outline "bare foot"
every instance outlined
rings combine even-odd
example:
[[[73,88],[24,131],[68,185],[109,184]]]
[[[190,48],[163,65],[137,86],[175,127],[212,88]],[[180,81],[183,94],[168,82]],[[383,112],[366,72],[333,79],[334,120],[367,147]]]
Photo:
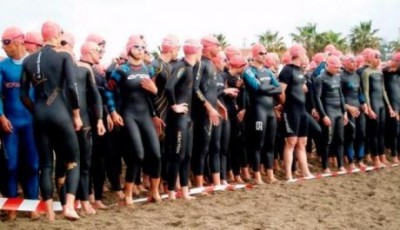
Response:
[[[272,178],[266,178],[266,183],[270,184],[274,184],[280,181],[278,180],[274,177]]]
[[[168,191],[168,199],[171,200],[176,200],[176,192],[174,191]]]
[[[141,192],[139,193],[147,193],[148,191],[144,185],[142,184],[141,184],[137,186],[139,191]]]
[[[11,211],[8,211],[8,216],[7,220],[9,221],[13,221],[16,220],[17,216],[17,211],[13,210],[9,210]]]
[[[93,203],[93,207],[96,209],[105,210],[109,208],[107,206],[103,204],[101,200],[97,200]]]
[[[353,171],[351,170],[357,170],[358,169],[354,163],[351,163],[349,166],[349,170]]]
[[[331,171],[328,167],[327,169],[323,169],[322,172],[324,174],[332,173],[331,172]]]
[[[63,214],[66,219],[74,221],[75,220],[81,219],[80,218],[78,214],[77,214],[75,210],[70,208],[66,208]]]
[[[398,156],[394,156],[392,159],[392,161],[394,164],[398,164],[399,163],[399,159]]]
[[[240,176],[235,176],[234,179],[235,182],[238,183],[244,183],[244,182]]]
[[[30,219],[32,220],[36,220],[40,219],[40,214],[38,212],[34,211],[33,211],[31,212],[30,213]]]
[[[81,202],[82,206],[82,210],[84,214],[88,215],[92,215],[96,214],[96,211],[95,210],[88,201],[83,201]]]
[[[361,161],[358,163],[358,164],[361,170],[362,169],[366,169],[368,166]]]
[[[55,212],[53,211],[49,211],[51,212],[46,212],[46,216],[47,220],[51,222],[55,221]]]
[[[188,201],[196,199],[195,197],[188,195],[183,195],[183,198]]]
[[[150,196],[150,200],[149,198],[150,202],[152,202],[158,203],[162,202],[162,201],[161,197],[159,193],[152,193]]]

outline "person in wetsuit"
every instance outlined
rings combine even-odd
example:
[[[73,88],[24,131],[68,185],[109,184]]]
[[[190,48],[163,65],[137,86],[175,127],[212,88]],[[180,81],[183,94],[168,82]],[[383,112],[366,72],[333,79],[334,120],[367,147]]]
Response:
[[[195,179],[195,187],[202,187],[204,182],[204,176],[205,160],[208,153],[211,139],[212,129],[219,124],[220,120],[219,115],[226,119],[226,109],[218,100],[218,93],[216,83],[216,71],[211,59],[215,57],[220,50],[219,41],[213,36],[204,36],[201,40],[203,47],[203,54],[200,62],[198,62],[194,68],[195,79],[194,86],[194,92],[193,111],[196,115],[194,118],[194,137],[195,141],[193,147],[192,168]],[[211,167],[213,184],[218,185],[220,184],[220,174],[219,169],[217,169],[218,162],[213,162]],[[215,161],[219,161],[219,158],[215,157]]]
[[[0,157],[3,162],[4,159],[6,175],[2,178],[5,181],[3,195],[8,198],[16,198],[18,195],[18,177],[20,177],[22,184],[25,198],[35,200],[39,198],[39,156],[35,145],[33,133],[33,121],[32,116],[22,103],[20,97],[20,81],[22,69],[22,62],[29,55],[24,46],[24,35],[21,29],[17,27],[7,27],[2,35],[2,46],[8,57],[0,62],[0,126],[3,134],[1,138],[4,144],[4,156]],[[15,219],[17,215],[16,211],[10,210],[7,217],[11,220]],[[30,217],[34,219],[39,217],[36,212],[32,212]],[[33,91],[31,89],[28,94],[33,95]],[[18,175],[20,170],[22,175]]]
[[[312,175],[308,168],[307,158],[305,148],[307,143],[308,125],[308,119],[305,104],[305,92],[307,89],[305,82],[306,80],[301,69],[302,58],[306,53],[303,47],[295,45],[289,49],[292,61],[282,69],[278,77],[282,88],[281,100],[283,103],[283,113],[282,113],[285,130],[285,135],[286,137],[284,151],[285,174],[286,180],[293,180],[291,168],[293,160],[293,153],[295,152],[298,161],[300,165],[301,172],[303,177],[311,177]]]
[[[243,77],[245,86],[249,93],[249,103],[246,107],[246,113],[245,117],[246,127],[246,135],[247,147],[249,154],[252,158],[252,167],[256,184],[263,184],[261,176],[260,167],[261,159],[267,171],[267,181],[270,183],[276,181],[273,171],[274,149],[275,139],[277,128],[277,124],[274,109],[274,96],[281,94],[281,88],[279,83],[275,78],[272,72],[264,67],[265,59],[267,52],[266,48],[260,44],[256,44],[252,46],[252,55],[254,60],[251,66],[245,70]]]
[[[167,81],[170,77],[172,72],[171,64],[170,66],[169,62],[177,58],[180,47],[178,38],[173,35],[168,35],[162,40],[161,49],[161,53],[159,57],[152,61],[150,65],[154,70],[154,76],[152,76],[158,90],[157,94],[154,99],[154,103],[155,109],[157,116],[152,119],[156,127],[160,142],[162,165],[162,171],[161,176],[164,182],[167,183],[166,171],[168,167],[167,165],[165,149],[165,123],[169,105],[165,90],[165,85]]]
[[[366,131],[366,121],[365,115],[366,107],[364,95],[361,86],[361,79],[357,73],[355,72],[356,68],[355,58],[352,56],[346,56],[342,58],[343,71],[340,76],[341,78],[341,85],[342,91],[345,101],[345,107],[348,113],[349,123],[345,126],[344,143],[344,151],[347,157],[350,169],[356,169],[355,162],[362,168],[367,166],[363,163],[364,153],[364,146]]]
[[[108,84],[107,98],[108,100],[107,104],[114,123],[119,126],[124,126],[127,133],[128,143],[126,143],[125,158],[126,165],[127,165],[125,182],[125,203],[130,206],[133,205],[132,193],[133,191],[134,181],[140,172],[141,167],[144,159],[147,158],[152,167],[147,170],[151,179],[151,198],[155,201],[161,201],[158,188],[160,182],[161,160],[159,143],[155,127],[151,119],[156,115],[153,107],[153,103],[150,96],[157,94],[157,89],[150,77],[153,73],[143,63],[143,58],[145,47],[144,40],[138,36],[134,35],[129,38],[127,45],[128,63],[121,66],[113,72],[110,80]],[[120,116],[116,111],[116,105],[114,99],[114,94],[118,88],[120,91],[120,97],[121,103]]]
[[[36,143],[40,156],[40,185],[42,197],[45,202],[47,218],[54,221],[55,217],[53,209],[53,185],[52,181],[53,163],[53,148],[58,158],[63,160],[58,161],[66,172],[65,185],[67,190],[66,201],[66,205],[63,213],[66,218],[78,219],[79,217],[74,208],[75,195],[79,182],[79,145],[76,133],[82,126],[82,122],[79,111],[79,102],[78,91],[75,76],[73,60],[69,54],[58,50],[61,38],[62,32],[61,28],[54,22],[48,21],[43,24],[42,29],[42,35],[45,45],[40,51],[29,56],[24,60],[22,77],[21,82],[21,98],[24,104],[34,116],[34,131]],[[34,100],[30,99],[29,92],[31,83],[34,87]],[[62,93],[66,86],[69,97],[65,98]]]
[[[347,123],[347,113],[345,109],[345,103],[341,88],[339,72],[341,67],[340,59],[334,56],[329,56],[327,60],[326,70],[319,75],[315,80],[316,104],[317,108],[322,120],[322,144],[321,153],[322,169],[324,173],[329,173],[330,171],[328,163],[328,157],[330,152],[335,153],[339,170],[344,171],[343,155],[344,127]]]
[[[90,171],[92,159],[92,140],[91,121],[90,114],[95,117],[91,119],[96,121],[95,132],[100,136],[104,135],[105,131],[106,131],[103,122],[103,106],[101,97],[96,84],[92,67],[93,64],[98,64],[100,60],[100,48],[96,43],[90,42],[85,42],[81,47],[81,56],[79,62],[77,62],[76,71],[76,79],[78,86],[80,112],[83,124],[83,126],[81,130],[77,132],[80,149],[81,160],[80,171],[80,182],[77,194],[77,200],[81,201],[83,211],[90,215],[95,214],[96,212],[89,202],[89,195]]]
[[[173,200],[176,199],[176,181],[179,172],[180,185],[182,189],[182,197],[188,201],[194,198],[190,196],[188,184],[189,182],[190,162],[191,158],[193,137],[192,128],[192,101],[194,78],[193,66],[200,59],[202,46],[197,40],[189,39],[184,42],[183,51],[185,55],[184,59],[177,63],[171,77],[167,81],[165,87],[165,92],[168,99],[169,107],[166,120],[168,124],[166,128],[166,153],[168,164],[167,174],[168,190],[168,197]]]
[[[395,114],[389,101],[386,91],[382,72],[379,68],[380,62],[380,55],[379,51],[373,50],[368,53],[367,55],[370,66],[362,72],[362,82],[366,103],[368,107],[367,133],[370,150],[373,160],[374,167],[383,167],[387,162],[384,152],[384,133],[386,107],[388,110],[390,117],[395,117]]]
[[[393,109],[396,115],[393,117],[387,117],[388,140],[391,152],[392,158],[393,163],[399,163],[398,155],[400,151],[400,127],[399,123],[400,105],[400,52],[393,55],[390,61],[390,65],[386,67],[382,70],[384,79],[385,85],[390,103],[393,107]]]

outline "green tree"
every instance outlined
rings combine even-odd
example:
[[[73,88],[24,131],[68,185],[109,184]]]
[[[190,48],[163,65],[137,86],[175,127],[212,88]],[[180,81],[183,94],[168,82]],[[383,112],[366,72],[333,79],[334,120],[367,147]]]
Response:
[[[220,33],[218,33],[213,35],[217,38],[222,49],[222,50],[226,48],[226,47],[230,45],[227,41],[226,38],[226,36]]]
[[[400,28],[399,30],[399,34],[398,39],[393,41],[389,42],[390,50],[390,52],[400,52]]]
[[[283,40],[283,37],[280,36],[278,31],[276,32],[272,32],[269,30],[268,29],[265,33],[258,35],[258,39],[259,43],[263,44],[266,48],[268,52],[275,52],[281,54],[286,50],[286,45]]]
[[[328,31],[326,32],[318,33],[315,39],[315,43],[313,45],[313,50],[316,52],[322,52],[327,45],[331,44],[335,46],[336,48],[344,53],[346,52],[348,47],[347,42],[345,37],[342,37],[341,33],[337,33],[332,31]]]
[[[352,28],[349,36],[350,48],[355,54],[359,53],[364,49],[368,47],[376,49],[379,48],[380,43],[381,39],[377,36],[377,31],[378,33],[379,29],[372,29],[372,20],[365,22],[360,22],[360,24]]]
[[[308,23],[304,26],[300,27],[296,27],[297,31],[297,33],[291,33],[290,36],[291,36],[293,41],[302,45],[306,50],[309,56],[313,56],[316,52],[314,49],[317,33],[316,27],[317,27],[316,23]]]

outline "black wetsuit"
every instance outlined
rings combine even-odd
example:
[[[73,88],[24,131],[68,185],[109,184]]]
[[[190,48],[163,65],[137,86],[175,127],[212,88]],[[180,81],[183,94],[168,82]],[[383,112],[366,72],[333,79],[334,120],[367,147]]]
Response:
[[[279,75],[279,81],[287,85],[285,92],[285,100],[283,108],[283,117],[286,134],[286,137],[296,136],[299,137],[307,137],[308,131],[308,118],[305,105],[306,100],[305,97],[305,93],[303,87],[306,80],[302,72],[301,68],[297,66],[292,64],[287,64],[282,70]]]
[[[396,114],[400,114],[400,68],[394,71],[390,71],[390,67],[387,67],[382,70],[383,71],[383,75],[385,86],[390,103],[392,106],[392,108]],[[387,124],[386,128],[387,132],[385,131],[387,144],[391,151],[392,156],[397,156],[400,151],[400,127],[399,122],[396,117],[392,118],[386,115],[386,124]]]
[[[82,129],[77,132],[80,149],[80,183],[77,194],[77,199],[87,201],[89,198],[89,185],[90,179],[89,174],[91,166],[92,152],[92,137],[91,124],[89,114],[89,109],[91,109],[95,121],[103,118],[103,111],[102,100],[95,81],[94,74],[90,63],[85,63],[81,62],[77,63],[76,72],[76,80],[78,85],[78,89],[80,113],[83,124]],[[94,132],[97,132],[97,126],[94,126]]]
[[[34,114],[34,127],[36,143],[40,156],[40,184],[43,200],[48,200],[52,198],[53,194],[52,171],[53,173],[53,149],[55,150],[60,167],[67,171],[65,184],[67,193],[75,195],[79,181],[79,159],[80,155],[78,139],[73,126],[72,114],[69,105],[74,109],[79,109],[78,91],[75,76],[73,60],[69,54],[65,52],[57,52],[52,46],[46,45],[38,52],[33,54],[26,58],[23,64],[23,72],[21,82],[21,98],[24,104]],[[29,97],[29,90],[31,83],[34,87],[35,92],[34,101]],[[69,97],[65,98],[62,93],[64,87],[67,87]],[[77,163],[67,170],[67,163]]]
[[[168,184],[168,190],[174,192],[178,173],[179,173],[180,185],[183,186],[188,186],[190,165],[193,138],[192,127],[192,106],[193,82],[194,82],[192,65],[183,60],[176,64],[176,68],[172,75],[168,80],[165,86],[165,91],[169,104],[171,105],[187,103],[189,109],[186,114],[179,114],[171,109],[168,109],[166,121],[167,121],[166,134],[167,147],[166,151],[168,162],[167,176]]]
[[[107,97],[107,103],[110,113],[116,111],[116,105],[114,99],[114,94],[119,88],[121,104],[120,114],[124,122],[124,127],[127,133],[128,143],[126,143],[126,149],[124,158],[127,165],[126,176],[126,181],[131,184],[137,177],[139,173],[144,159],[148,160],[152,166],[148,171],[150,178],[160,178],[161,162],[160,147],[156,131],[151,118],[155,115],[152,101],[148,92],[140,86],[141,79],[149,78],[152,74],[149,68],[143,65],[135,66],[127,64],[121,66],[114,71],[108,84]]]
[[[121,157],[123,140],[118,137],[119,132],[114,130],[111,132],[106,127],[107,131],[103,136],[99,136],[97,132],[93,132],[93,152],[92,157],[91,178],[93,186],[93,189],[95,200],[102,200],[104,182],[105,182],[106,175],[113,191],[120,191],[122,190],[119,177],[121,170]],[[105,104],[105,92],[107,85],[106,76],[102,76],[99,72],[92,68],[94,73],[96,85],[103,100],[103,114],[108,114],[108,110]],[[92,127],[97,127],[97,120],[93,119],[92,120]],[[107,121],[106,116],[103,116],[103,122],[105,126],[107,126]],[[91,193],[92,189],[89,190]]]
[[[362,82],[366,103],[370,106],[377,116],[376,119],[367,119],[367,129],[368,141],[370,144],[370,151],[373,156],[383,155],[385,146],[384,142],[385,124],[385,115],[386,117],[385,104],[389,107],[389,101],[386,92],[382,73],[380,70],[369,67],[364,70],[362,74]]]
[[[327,116],[331,121],[331,126],[322,125],[323,141],[322,139],[323,146],[321,155],[322,161],[322,169],[328,169],[328,158],[330,151],[336,154],[338,164],[338,168],[343,167],[343,154],[344,132],[343,116],[345,112],[345,102],[341,90],[340,75],[333,75],[326,71],[315,79],[316,101],[318,112],[320,113],[321,119]]]
[[[195,114],[194,119],[194,139],[196,140],[193,145],[192,169],[195,176],[204,175],[205,161],[211,141],[211,136],[213,127],[206,111],[204,104],[208,101],[213,108],[217,108],[218,93],[216,83],[216,71],[214,66],[210,59],[204,57],[193,67],[195,76],[194,85],[193,112]],[[219,164],[219,154],[218,157],[209,156],[218,161],[209,166],[216,169]]]
[[[364,95],[361,86],[361,79],[359,75],[355,72],[349,72],[345,70],[341,73],[341,82],[342,92],[345,99],[345,103],[348,105],[353,106],[359,109],[360,113],[359,118],[352,117],[350,113],[348,113],[348,117],[349,123],[345,126],[344,145],[344,150],[347,156],[349,163],[353,163],[354,159],[359,162],[364,159],[364,145],[366,133],[366,119],[364,113],[359,106],[365,103]]]
[[[253,171],[259,171],[261,159],[265,161],[263,163],[267,169],[272,169],[274,156],[274,149],[277,126],[274,109],[274,100],[273,96],[279,95],[282,91],[282,90],[278,82],[273,75],[272,72],[265,68],[259,69],[252,66],[245,70],[243,76],[244,82],[249,94],[250,103],[246,107],[246,112],[245,119],[246,123],[247,147],[249,153],[252,157],[252,165]]]

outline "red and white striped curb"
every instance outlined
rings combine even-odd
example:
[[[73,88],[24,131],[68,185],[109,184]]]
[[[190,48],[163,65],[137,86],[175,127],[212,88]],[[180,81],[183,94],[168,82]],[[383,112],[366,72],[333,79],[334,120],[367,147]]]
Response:
[[[44,201],[38,200],[32,200],[20,198],[0,198],[0,210],[4,210],[23,211],[30,211],[45,212],[45,209],[46,210]],[[62,207],[60,202],[55,202],[54,201],[53,206],[54,211],[62,211]]]
[[[249,184],[237,184],[233,185],[229,184],[228,185],[210,186],[195,188],[190,189],[189,191],[189,195],[196,195],[204,193],[216,192],[229,190],[233,191],[234,190],[249,188],[252,188],[253,186]],[[132,202],[136,203],[140,203],[147,202],[151,201],[151,198],[138,198],[140,199],[136,199]],[[168,195],[167,194],[163,194],[162,196],[161,194],[161,199],[167,199]],[[177,192],[176,197],[178,198],[182,196],[182,195],[181,191]]]
[[[46,209],[44,201],[38,200],[32,200],[20,198],[0,198],[0,210],[30,211],[45,212]],[[370,166],[363,169],[359,169],[343,171],[338,171],[329,173],[321,174],[317,174],[313,176],[304,178],[297,178],[286,182],[291,183],[301,182],[303,181],[315,179],[320,179],[328,177],[334,177],[342,175],[357,173],[362,172],[366,172],[379,170],[385,167],[374,167]],[[251,188],[255,186],[248,184],[237,184],[233,185],[229,184],[228,185],[210,186],[198,188],[193,188],[189,190],[189,195],[196,195],[204,193],[215,192],[230,190],[236,190],[240,189]],[[61,203],[57,201],[53,203],[53,207],[54,211],[62,211]],[[144,198],[140,198],[133,201],[135,203],[142,203],[151,201],[151,198],[146,197]],[[388,168],[400,166],[400,164],[394,164],[387,166]],[[168,194],[164,194],[160,197],[164,199],[168,198]],[[181,197],[182,193],[179,191],[176,195],[177,197]],[[78,205],[76,208],[80,208]]]
[[[287,181],[287,183],[292,183],[299,182],[307,180],[320,179],[328,177],[335,177],[337,176],[350,174],[364,172],[375,171],[386,168],[386,167],[389,168],[396,167],[400,166],[400,164],[396,163],[397,164],[392,164],[385,167],[374,167],[370,166],[365,168],[359,168],[351,170],[341,171],[335,171],[330,173],[326,173],[318,174],[308,177],[304,177],[290,180]]]

